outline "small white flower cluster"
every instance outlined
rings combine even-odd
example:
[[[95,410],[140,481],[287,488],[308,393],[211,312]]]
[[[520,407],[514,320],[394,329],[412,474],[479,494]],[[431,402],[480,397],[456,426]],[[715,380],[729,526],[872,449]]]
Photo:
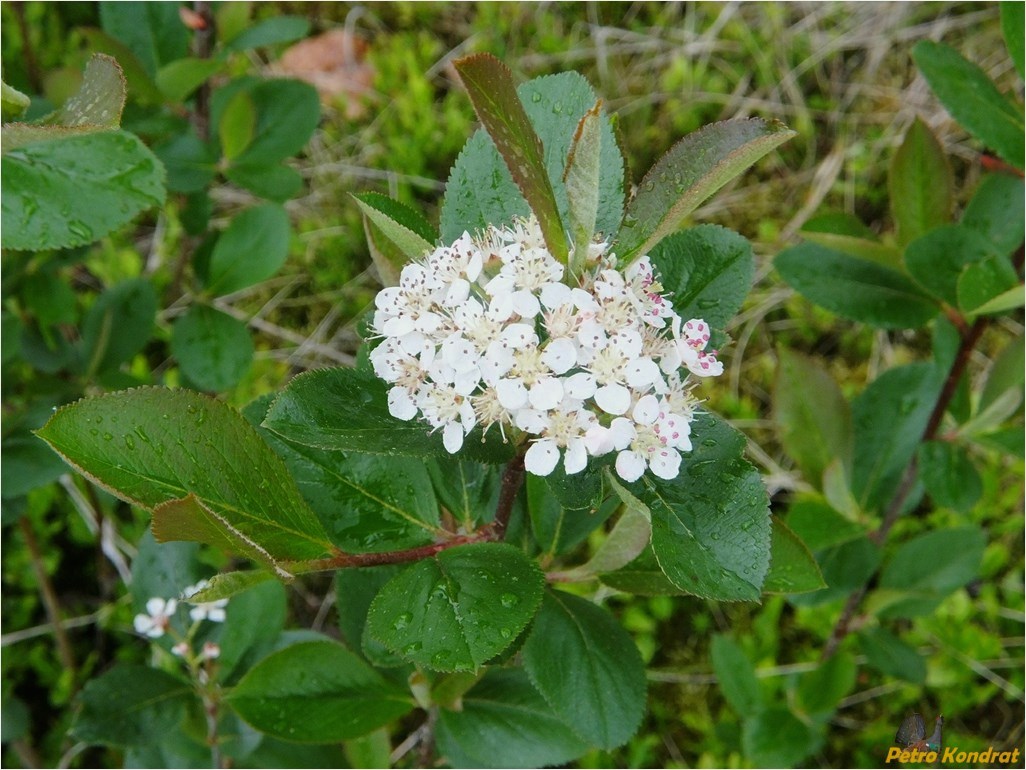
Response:
[[[513,427],[534,437],[524,459],[527,471],[548,476],[562,457],[566,474],[581,472],[591,457],[617,451],[616,471],[623,480],[636,481],[647,468],[664,480],[677,477],[683,451],[690,451],[690,426],[697,405],[687,373],[706,378],[723,372],[715,351],[706,351],[710,330],[702,319],[685,320],[675,314],[646,256],[637,260],[624,272],[618,271],[605,243],[589,247],[589,262],[598,265],[573,288],[562,282],[565,268],[548,252],[534,218],[503,229],[490,228],[478,239],[465,235],[403,268],[398,286],[383,289],[377,296],[373,328],[384,339],[369,356],[376,375],[392,385],[387,397],[390,414],[405,421],[419,416],[442,433],[445,449],[455,454],[472,428]]]
[[[165,599],[158,597],[152,597],[146,603],[146,613],[141,613],[135,616],[133,623],[136,632],[152,638],[160,638],[169,630],[171,621],[178,607],[178,598]],[[201,579],[197,584],[189,586],[181,594],[183,599],[193,605],[188,613],[192,621],[197,623],[203,620],[214,622],[224,622],[226,618],[225,608],[229,602],[228,598],[202,603],[189,602],[189,598],[208,586],[209,582]],[[179,649],[181,645],[176,645],[175,649]]]

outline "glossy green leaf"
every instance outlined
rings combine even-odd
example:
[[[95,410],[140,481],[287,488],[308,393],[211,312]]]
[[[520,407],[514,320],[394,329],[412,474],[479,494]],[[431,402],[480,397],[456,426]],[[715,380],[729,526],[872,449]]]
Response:
[[[99,3],[100,19],[104,31],[126,45],[135,55],[150,77],[154,77],[160,66],[185,56],[188,48],[189,32],[179,17],[177,7],[173,4],[134,2],[115,2],[111,0],[104,0]]]
[[[340,570],[336,572],[335,585],[336,595],[346,599],[338,604],[338,621],[343,640],[351,650],[360,652],[372,665],[382,668],[387,668],[408,665],[402,658],[387,649],[381,642],[370,635],[366,630],[368,613],[372,602],[383,586],[403,569],[403,565],[383,565],[374,567]]]
[[[641,255],[679,227],[683,219],[720,188],[764,156],[796,134],[778,122],[754,118],[713,123],[685,137],[670,149],[648,172],[627,207],[622,228],[612,248],[622,262],[627,263],[636,255]]]
[[[929,292],[953,306],[958,305],[957,286],[960,275],[966,266],[990,257],[999,256],[990,241],[976,231],[960,225],[950,225],[935,229],[908,244],[905,254],[905,264],[912,277]]]
[[[443,550],[433,557],[410,566],[384,586],[371,605],[368,622],[368,632],[408,660],[422,666],[441,671],[471,670],[505,650],[532,619],[541,600],[543,579],[537,567],[518,549],[504,544],[487,543],[459,546]]]
[[[1002,312],[1022,304],[1021,297],[1023,290],[1015,270],[1008,258],[1003,256],[992,256],[966,266],[958,278],[956,291],[959,309],[968,314],[985,314],[991,312]],[[1018,301],[1011,305],[1013,295]]]
[[[981,142],[1008,162],[1020,169],[1024,169],[1024,120],[1022,110],[1001,93],[983,70],[975,64],[968,61],[951,47],[924,39],[915,45],[912,54],[916,64],[934,93],[956,121]]]
[[[670,293],[674,311],[684,319],[702,318],[715,330],[722,330],[740,308],[751,287],[754,274],[754,259],[751,245],[745,238],[730,230],[716,225],[700,225],[672,235],[662,240],[650,253],[651,261],[665,292]]]
[[[772,519],[770,565],[763,587],[763,592],[791,594],[815,591],[826,587],[819,567],[806,545],[786,524],[775,517]]]
[[[906,276],[896,270],[813,244],[806,243],[785,250],[778,255],[774,264],[784,280],[810,301],[846,318],[884,328],[917,328],[924,325],[937,314],[938,308],[934,301]]]
[[[532,682],[555,712],[581,737],[590,744],[609,749],[624,745],[636,731],[645,712],[646,685],[642,660],[634,642],[608,611],[584,599],[561,592],[550,592],[546,595],[523,650],[524,666]]]
[[[363,735],[402,716],[413,708],[413,703],[404,689],[382,677],[352,652],[333,642],[312,641],[292,645],[265,658],[247,673],[227,697],[228,702],[248,722],[262,732],[290,741],[314,743],[334,743]]]
[[[267,203],[247,209],[234,217],[228,227],[219,237],[211,255],[206,284],[208,291],[217,294],[229,294],[265,280],[275,274],[284,262],[288,254],[290,231],[288,216],[283,208],[277,204]]]
[[[353,197],[362,212],[399,250],[408,260],[420,258],[432,250],[434,245],[419,232],[425,229],[422,225],[413,230],[413,224],[416,218],[411,211],[402,205],[383,196],[370,194]],[[401,271],[401,265],[392,265],[393,270]]]
[[[1001,2],[1000,7],[1001,26],[1006,45],[1021,79],[1026,77],[1026,53],[1024,53],[1024,27],[1026,27],[1026,16],[1023,4],[1018,2]]]
[[[298,16],[276,16],[264,20],[244,29],[237,35],[228,40],[224,48],[230,51],[240,52],[254,48],[293,42],[306,37],[310,29],[310,23],[308,19]]]
[[[154,512],[154,531],[158,538],[208,541],[207,536],[217,531],[216,545],[235,547],[273,567],[281,560],[315,558],[331,551],[331,545],[312,511],[308,508],[282,462],[238,413],[222,402],[184,390],[141,388],[82,400],[59,410],[37,434],[80,472],[124,500],[150,510],[163,506],[163,514]]]
[[[850,407],[832,376],[813,360],[781,346],[777,353],[779,363],[774,394],[774,418],[777,423],[781,442],[788,453],[802,470],[806,479],[815,486],[821,487],[824,470],[838,457],[845,468],[850,468],[852,452],[852,431]]]
[[[2,214],[0,242],[4,248],[34,250],[69,247],[93,242],[126,223],[143,211],[163,203],[165,196],[163,168],[154,155],[133,135],[118,130],[74,136],[59,140],[26,145],[4,153],[0,162]]]
[[[237,157],[248,147],[252,140],[255,132],[257,116],[256,108],[250,95],[244,91],[237,94],[228,104],[222,114],[217,130],[223,157],[230,161]]]
[[[450,455],[443,447],[440,432],[432,432],[429,425],[418,420],[402,421],[389,415],[386,397],[387,385],[371,374],[354,369],[334,368],[309,372],[294,378],[270,407],[264,426],[291,441],[323,449],[421,457]],[[491,430],[483,444],[479,432],[473,431],[467,436],[461,455],[468,459],[496,463],[507,462],[512,456],[512,448],[503,442],[497,431]]]
[[[121,664],[87,683],[81,693],[81,708],[71,729],[71,734],[77,739],[87,743],[120,746],[140,745],[157,739],[166,732],[177,727],[183,718],[186,704],[195,698],[192,686],[186,681],[157,669],[145,666]]]
[[[587,563],[562,573],[563,579],[585,579],[605,573],[611,573],[625,567],[637,558],[651,542],[651,526],[648,509],[641,507],[627,507],[605,539]]]
[[[844,651],[839,651],[812,671],[803,674],[799,680],[797,691],[799,701],[806,714],[813,715],[832,715],[838,704],[854,688],[856,681],[857,667],[853,656]]]
[[[883,628],[878,627],[859,632],[858,637],[861,648],[870,666],[887,675],[921,685],[926,681],[926,664],[917,651]]]
[[[601,100],[581,118],[575,132],[568,156],[563,178],[567,191],[569,214],[569,224],[575,251],[575,263],[582,267],[586,256],[586,246],[592,241],[598,212],[602,133]]]
[[[702,597],[728,601],[758,600],[769,563],[770,527],[767,496],[758,473],[743,457],[745,439],[740,433],[718,418],[706,413],[695,420],[692,431],[693,451],[684,455],[679,476],[672,481],[665,481],[646,473],[639,481],[623,486],[651,512],[653,549],[661,567],[671,581],[686,592]]]
[[[728,635],[718,634],[713,636],[710,647],[712,666],[721,693],[737,714],[743,717],[756,713],[762,709],[764,700],[753,664],[738,644]]]
[[[900,263],[901,253],[894,247],[881,242],[876,234],[855,216],[841,212],[833,212],[816,216],[809,220],[802,226],[800,233],[806,240],[834,251],[893,267]]]
[[[207,586],[190,597],[195,602],[211,602],[232,597],[266,581],[273,579],[272,573],[262,570],[248,570],[246,571],[236,571],[218,574],[209,579]],[[165,546],[172,544],[167,542]]]
[[[880,509],[889,502],[917,448],[940,390],[942,377],[934,367],[925,363],[917,363],[893,368],[883,373],[852,401],[852,412],[855,449],[851,485],[860,506],[867,511]]]
[[[325,450],[287,441],[263,427],[257,427],[264,439],[284,461],[305,499],[317,515],[332,542],[346,552],[357,553],[389,551],[427,544],[444,535],[440,522],[439,508],[434,496],[425,492],[431,488],[431,478],[423,462],[417,459]],[[243,412],[256,426],[265,417],[270,397],[248,406]]]
[[[905,133],[904,139],[892,158],[888,179],[888,185],[891,213],[896,226],[899,243],[903,245],[950,221],[953,202],[953,176],[944,150],[926,123],[917,117]]]
[[[154,325],[157,307],[156,293],[150,281],[141,278],[124,281],[109,288],[98,297],[86,315],[82,326],[82,343],[87,372],[102,372],[119,366],[133,357],[150,339]]]
[[[542,143],[535,131],[518,96],[510,70],[491,54],[476,54],[453,62],[478,116],[506,163],[511,175],[535,214],[549,250],[558,261],[567,263],[568,246],[558,206],[546,168]]]
[[[611,515],[615,506],[601,506],[601,468],[596,468],[590,475],[587,471],[564,477],[566,482],[562,489],[563,495],[554,494],[550,479],[528,474],[526,482],[528,509],[535,541],[543,551],[550,554],[565,553],[584,540],[588,534],[598,527]],[[586,476],[582,480],[582,487],[572,508],[561,502],[561,497],[568,498],[572,497],[574,481],[578,476]],[[592,484],[599,489],[598,501],[593,508],[590,504],[595,498]],[[578,507],[582,502],[588,507],[582,508]]]
[[[189,381],[204,390],[218,392],[226,390],[236,385],[249,369],[252,363],[254,348],[252,339],[244,323],[210,306],[195,304],[173,322],[170,344],[171,350]]]
[[[1009,255],[1022,245],[1026,226],[1026,187],[1023,180],[1012,175],[995,173],[985,176],[970,200],[960,220],[961,224],[982,234],[990,241],[1000,255]]]
[[[176,103],[182,102],[209,79],[225,67],[225,62],[219,59],[208,59],[185,57],[171,62],[161,67],[157,72],[155,78],[155,83],[167,100]]]
[[[460,710],[441,709],[435,733],[439,751],[452,768],[523,768],[564,765],[585,753],[589,747],[569,729],[566,722],[557,715],[532,685],[522,669],[491,669],[479,683],[462,697]]]
[[[802,721],[784,706],[774,706],[744,720],[742,724],[742,745],[745,755],[752,764],[758,767],[775,767],[788,768],[800,764],[803,759],[816,752],[822,743],[822,737],[814,727]]]

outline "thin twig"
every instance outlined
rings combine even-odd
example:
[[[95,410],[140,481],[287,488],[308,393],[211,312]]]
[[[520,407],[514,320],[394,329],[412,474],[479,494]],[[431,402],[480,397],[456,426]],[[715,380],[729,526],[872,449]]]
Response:
[[[506,467],[502,480],[499,500],[497,506],[495,518],[490,527],[495,540],[501,541],[504,537],[512,511],[514,501],[524,481],[524,454],[519,454]]]
[[[40,592],[46,612],[52,626],[57,645],[58,654],[64,668],[71,672],[73,682],[76,678],[76,665],[72,647],[61,619],[61,612],[59,600],[45,568],[38,542],[31,524],[25,516],[19,520],[19,525],[31,558],[32,565],[38,581]]]

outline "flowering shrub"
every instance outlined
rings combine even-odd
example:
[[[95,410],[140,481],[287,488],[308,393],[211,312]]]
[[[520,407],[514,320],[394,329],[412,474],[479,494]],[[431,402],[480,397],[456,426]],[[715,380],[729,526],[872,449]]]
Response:
[[[484,128],[470,139],[450,175],[438,231],[413,210],[377,194],[358,197],[372,257],[382,281],[356,368],[323,369],[296,377],[278,397],[260,399],[239,414],[223,403],[189,391],[142,388],[83,400],[59,410],[38,434],[83,474],[153,514],[154,552],[198,541],[250,558],[264,569],[221,573],[190,595],[192,627],[170,650],[186,659],[207,718],[206,740],[217,763],[226,720],[240,718],[265,737],[325,744],[364,736],[419,707],[429,715],[418,736],[453,766],[538,765],[568,762],[594,746],[611,749],[629,740],[645,711],[645,673],[635,643],[605,608],[554,586],[572,582],[642,593],[685,593],[724,600],[757,599],[763,591],[803,592],[823,586],[817,566],[796,536],[771,517],[759,474],[743,457],[744,437],[700,406],[696,383],[723,372],[716,352],[752,281],[752,247],[738,234],[709,225],[677,232],[680,221],[719,187],[793,135],[779,124],[756,119],[714,124],[682,140],[650,171],[625,206],[624,167],[611,122],[587,82],[570,72],[514,86],[508,69],[483,54],[455,63]],[[319,635],[263,639],[237,603],[282,601],[278,583],[326,569],[335,571],[343,644]],[[138,597],[137,630],[162,644],[179,610],[166,585]],[[124,719],[124,704],[109,701],[117,669],[87,687],[81,736],[104,739],[101,714]],[[175,676],[151,679],[148,696],[193,708]],[[593,559],[574,564],[575,546],[608,521],[613,521]],[[217,647],[191,647],[200,624],[224,620]]]

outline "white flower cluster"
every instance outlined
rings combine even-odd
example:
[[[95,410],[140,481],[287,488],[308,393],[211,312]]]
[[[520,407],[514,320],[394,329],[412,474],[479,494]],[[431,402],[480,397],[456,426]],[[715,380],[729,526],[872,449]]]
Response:
[[[141,613],[135,616],[133,623],[136,632],[152,638],[159,638],[171,629],[171,620],[177,611],[179,599],[173,598],[166,600],[160,597],[152,597],[146,603],[146,613]],[[200,580],[197,584],[188,586],[183,592],[182,599],[193,605],[189,612],[190,618],[196,623],[205,620],[218,623],[225,621],[228,598],[202,603],[189,602],[189,598],[209,585],[208,580]]]
[[[405,421],[419,416],[442,433],[445,449],[455,454],[472,428],[513,427],[534,437],[524,459],[527,471],[548,476],[562,457],[566,474],[581,472],[591,457],[617,451],[615,469],[623,480],[636,481],[647,468],[664,480],[677,477],[683,451],[690,451],[690,426],[697,405],[687,373],[706,378],[723,372],[715,351],[706,351],[710,330],[702,319],[684,320],[675,314],[646,256],[637,260],[624,273],[617,270],[605,244],[591,245],[588,262],[598,265],[573,288],[562,282],[565,268],[548,252],[534,218],[504,229],[490,228],[479,238],[464,236],[403,267],[399,284],[377,294],[373,328],[384,339],[370,355],[375,374],[393,386],[387,395],[390,414]]]

